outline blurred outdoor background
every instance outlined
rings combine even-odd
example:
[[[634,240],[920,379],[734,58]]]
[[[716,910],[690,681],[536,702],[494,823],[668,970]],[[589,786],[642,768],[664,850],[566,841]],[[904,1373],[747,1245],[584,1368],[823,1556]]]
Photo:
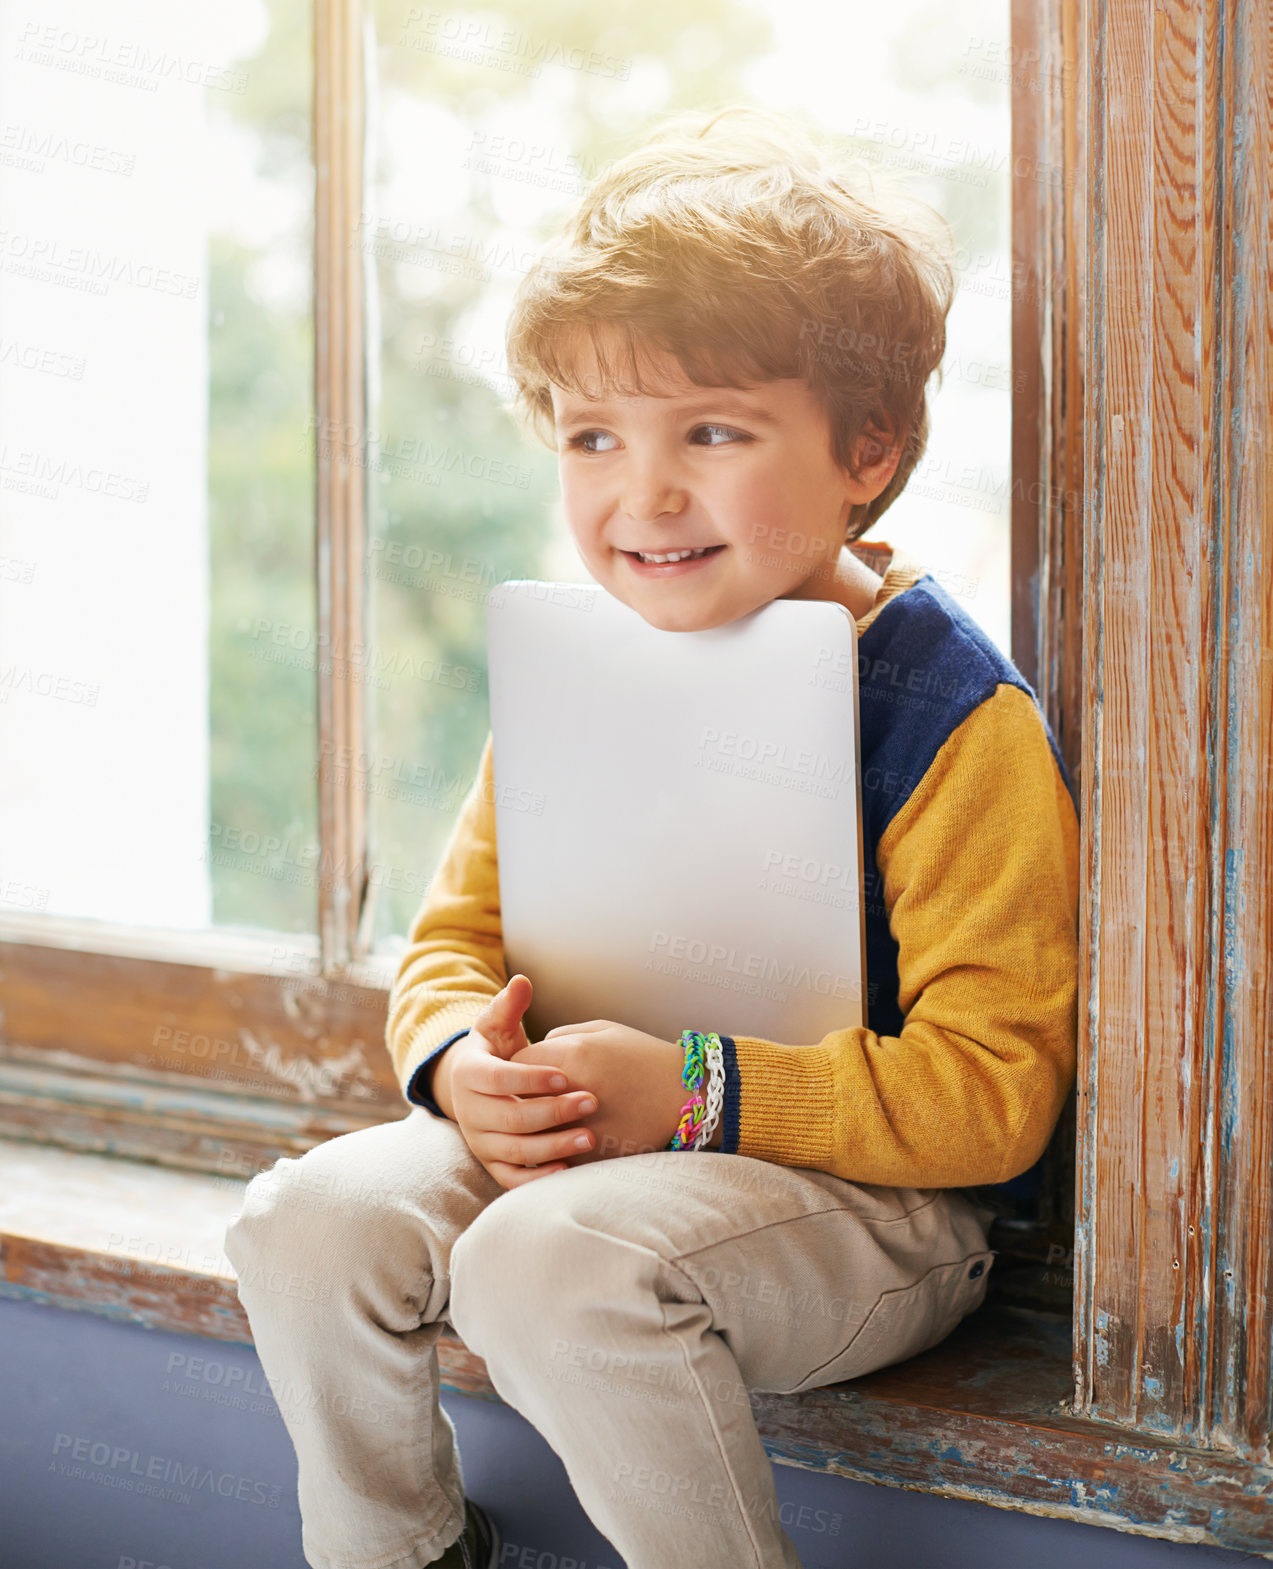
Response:
[[[0,48],[0,907],[172,928],[235,927],[308,934],[317,930],[316,673],[320,659],[360,654],[317,647],[314,580],[311,23],[303,0],[65,1],[54,21],[32,4],[5,12]],[[509,300],[538,245],[593,175],[671,110],[750,101],[809,117],[937,207],[955,229],[962,271],[927,456],[905,493],[868,536],[913,550],[1007,650],[1011,358],[1007,0],[950,10],[931,0],[836,8],[803,0],[509,4],[467,10],[373,0],[368,194],[362,231],[372,308],[370,639],[362,661],[370,705],[371,868],[378,944],[392,948],[407,930],[471,780],[487,728],[483,602],[492,584],[514,576],[586,580],[558,511],[555,459],[513,426],[502,343]]]

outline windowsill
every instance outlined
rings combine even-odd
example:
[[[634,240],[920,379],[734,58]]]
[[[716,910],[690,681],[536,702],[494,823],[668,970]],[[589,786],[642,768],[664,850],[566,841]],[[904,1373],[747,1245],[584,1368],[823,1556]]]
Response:
[[[79,917],[40,914],[0,909],[0,941],[35,944],[78,952],[225,969],[230,972],[309,977],[320,973],[319,941],[314,935],[232,927],[177,929],[147,927]],[[350,966],[343,979],[388,992],[402,956],[397,943],[383,946]]]
[[[1072,1415],[1072,1331],[1065,1319],[988,1302],[933,1351],[862,1378],[797,1395],[754,1394],[753,1407],[766,1450],[779,1463],[1152,1536],[1234,1549],[1273,1559],[1273,1471],[1251,1466],[1223,1452],[1193,1448]],[[0,1140],[0,1295],[101,1314],[153,1327],[249,1344],[252,1339],[221,1244],[226,1224],[241,1204],[244,1181],[12,1140]],[[448,1332],[437,1346],[443,1386],[453,1392],[498,1402],[481,1360]]]

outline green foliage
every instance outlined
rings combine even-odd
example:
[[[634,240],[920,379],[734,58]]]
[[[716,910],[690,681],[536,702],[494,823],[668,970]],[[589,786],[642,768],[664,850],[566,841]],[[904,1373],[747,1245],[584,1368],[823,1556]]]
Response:
[[[773,47],[769,17],[735,0],[648,0],[602,11],[576,0],[548,7],[516,0],[475,13],[372,0],[373,115],[383,128],[371,155],[367,219],[379,213],[417,236],[406,250],[364,232],[364,261],[374,292],[373,397],[365,675],[369,705],[370,856],[378,938],[406,932],[444,846],[488,729],[484,599],[495,581],[543,575],[547,549],[559,541],[554,457],[517,429],[503,406],[508,390],[468,371],[440,346],[490,346],[489,302],[507,296],[519,270],[499,258],[509,197],[534,189],[534,169],[471,170],[461,212],[394,211],[395,192],[449,187],[457,171],[431,146],[388,141],[384,129],[400,105],[436,107],[473,134],[518,128],[528,142],[547,141],[551,163],[584,181],[638,144],[665,113],[749,101],[744,74]],[[313,441],[309,438],[314,351],[307,304],[266,303],[260,255],[224,237],[211,245],[212,793],[215,920],[281,930],[316,930],[316,701]],[[224,107],[256,138],[258,171],[291,193],[312,191],[309,100],[312,47],[308,7],[300,0],[270,0],[271,28],[258,54],[241,62],[248,88]],[[992,243],[1001,223],[996,193],[953,182],[940,204],[968,244]],[[536,249],[573,197],[545,183],[531,234],[514,233],[516,256]],[[227,854],[216,847],[227,828],[279,841],[286,848]],[[579,69],[552,63],[563,48],[610,65]],[[308,231],[280,247],[309,265]],[[448,266],[447,241],[461,241],[464,266]]]
[[[316,898],[303,847],[316,843],[317,821],[314,768],[317,751],[314,651],[314,484],[306,431],[312,405],[312,331],[309,319],[262,303],[251,291],[253,252],[228,240],[215,239],[210,246],[210,418],[209,441],[211,818],[214,922],[307,933],[316,929]],[[279,849],[270,852],[261,841],[279,840]],[[288,641],[275,638],[286,627]]]

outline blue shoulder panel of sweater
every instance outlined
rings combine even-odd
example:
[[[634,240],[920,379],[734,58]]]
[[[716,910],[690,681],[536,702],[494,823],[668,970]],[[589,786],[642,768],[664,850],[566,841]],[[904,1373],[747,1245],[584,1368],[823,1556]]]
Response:
[[[942,746],[963,721],[1002,684],[1014,685],[1036,698],[1031,686],[991,639],[929,573],[885,605],[858,641],[868,1027],[877,1034],[899,1036],[904,1022],[899,1004],[898,947],[889,928],[877,858],[879,840],[929,769]],[[736,1153],[740,1134],[740,1087],[733,1038],[722,1035],[726,1081],[722,1151]],[[982,1185],[972,1191],[1009,1211],[1038,1193],[1043,1159],[1006,1183]],[[1074,790],[1053,734],[1043,720],[1050,748],[1072,799]]]
[[[1015,686],[1035,697],[1033,689],[1002,651],[929,573],[885,605],[858,642],[858,662],[863,813],[864,880],[869,1026],[877,1034],[899,1035],[904,1021],[898,1005],[898,946],[889,929],[876,853],[881,837],[927,772],[949,735],[1003,683]],[[1041,1162],[1006,1183],[988,1185],[979,1191],[1013,1200],[1031,1198],[1038,1190]],[[1049,743],[1067,790],[1074,791],[1053,734],[1044,721]]]

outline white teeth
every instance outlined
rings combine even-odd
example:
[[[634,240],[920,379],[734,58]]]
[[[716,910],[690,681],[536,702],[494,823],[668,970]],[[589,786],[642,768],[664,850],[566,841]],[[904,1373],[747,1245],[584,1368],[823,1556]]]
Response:
[[[690,550],[659,555],[637,552],[640,561],[656,564],[678,561],[684,559],[703,555],[710,547],[704,547],[696,550]]]

